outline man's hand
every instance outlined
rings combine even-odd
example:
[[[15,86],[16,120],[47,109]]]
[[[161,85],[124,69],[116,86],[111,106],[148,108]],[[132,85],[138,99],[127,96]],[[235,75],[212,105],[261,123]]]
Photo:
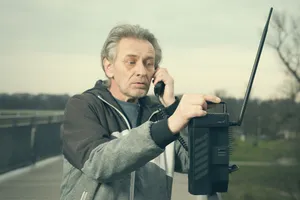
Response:
[[[177,108],[173,114],[168,119],[168,125],[170,130],[175,134],[179,132],[184,128],[185,128],[191,118],[204,116],[208,113],[206,111],[208,107],[206,102],[208,101],[216,103],[220,103],[222,101],[219,97],[211,95],[191,94],[186,94],[184,95],[183,95],[179,104]]]
[[[153,77],[154,78],[153,82],[155,86],[158,82],[163,81],[165,85],[165,89],[162,97],[159,97],[159,98],[161,102],[165,107],[169,106],[175,102],[174,89],[174,81],[172,77],[169,74],[166,68],[162,68],[158,67]]]

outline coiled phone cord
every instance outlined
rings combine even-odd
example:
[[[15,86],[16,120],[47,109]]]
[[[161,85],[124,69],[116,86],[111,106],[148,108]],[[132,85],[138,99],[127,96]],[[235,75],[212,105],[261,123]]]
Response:
[[[159,112],[160,116],[164,119],[167,119],[169,117],[167,113],[165,112],[164,108],[160,103],[159,105]],[[188,146],[185,141],[180,134],[178,137],[178,140],[186,151],[188,152]]]

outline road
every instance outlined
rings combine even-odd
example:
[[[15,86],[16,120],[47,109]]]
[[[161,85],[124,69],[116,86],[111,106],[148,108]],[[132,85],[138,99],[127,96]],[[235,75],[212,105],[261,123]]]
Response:
[[[0,200],[59,200],[59,189],[61,180],[62,170],[62,161],[61,157],[54,157],[38,163],[34,166],[28,167],[11,172],[5,174],[0,176]],[[176,173],[174,179],[174,184],[172,196],[172,200],[201,200],[207,199],[194,196],[189,194],[187,186],[188,184],[187,175],[179,174]]]
[[[61,180],[62,170],[62,160],[60,156],[52,158],[37,163],[35,166],[32,166],[13,171],[0,176],[0,200],[59,200],[59,189]],[[187,175],[175,173],[174,180],[172,195],[172,200],[206,200],[206,198],[198,196],[194,196],[188,193],[188,182]],[[261,162],[250,162],[232,161],[232,163],[242,166],[244,165],[251,166],[268,166],[277,164],[279,163]]]

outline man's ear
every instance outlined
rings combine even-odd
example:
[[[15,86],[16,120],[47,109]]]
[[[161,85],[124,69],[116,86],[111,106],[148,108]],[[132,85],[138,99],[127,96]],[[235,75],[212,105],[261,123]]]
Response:
[[[106,58],[103,59],[103,64],[105,73],[108,78],[113,78],[114,74],[113,67],[112,63]]]

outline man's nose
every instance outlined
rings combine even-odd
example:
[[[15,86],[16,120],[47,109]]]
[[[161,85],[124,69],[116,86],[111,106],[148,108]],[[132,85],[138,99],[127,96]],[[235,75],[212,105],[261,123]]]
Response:
[[[146,75],[146,70],[143,62],[138,62],[136,66],[136,71],[137,75]]]

